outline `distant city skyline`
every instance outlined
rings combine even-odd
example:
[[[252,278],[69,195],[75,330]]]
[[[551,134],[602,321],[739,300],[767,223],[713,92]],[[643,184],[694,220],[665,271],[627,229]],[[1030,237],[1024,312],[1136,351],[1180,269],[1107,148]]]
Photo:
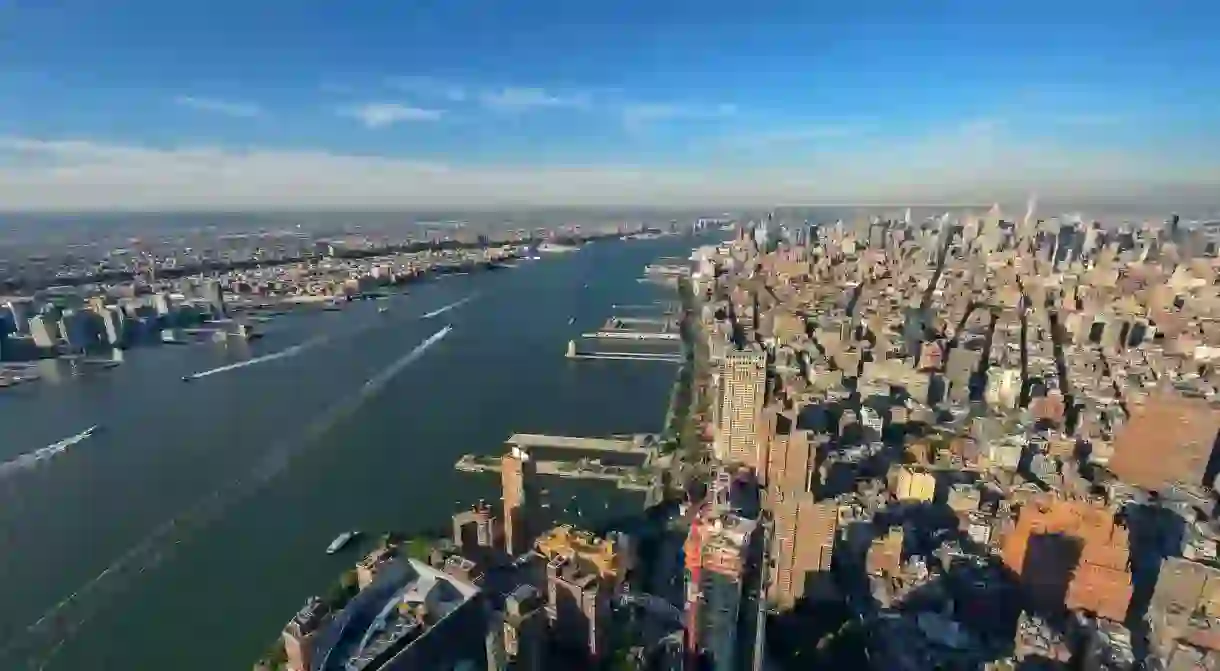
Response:
[[[541,0],[499,5],[460,0],[440,4],[335,10],[318,3],[269,0],[256,12],[234,0],[169,5],[135,0],[116,10],[80,0],[64,0],[50,7],[27,4],[0,7],[0,99],[0,210],[491,207],[539,205],[757,206],[784,203],[1020,202],[1032,190],[1048,201],[1211,204],[1220,178],[1220,131],[1213,124],[1220,102],[1212,73],[1220,71],[1220,47],[1197,29],[1202,2],[1179,3],[1171,11],[1037,1],[1009,7],[954,2],[878,9],[782,2],[755,9],[717,0],[690,8],[638,1],[589,6]]]

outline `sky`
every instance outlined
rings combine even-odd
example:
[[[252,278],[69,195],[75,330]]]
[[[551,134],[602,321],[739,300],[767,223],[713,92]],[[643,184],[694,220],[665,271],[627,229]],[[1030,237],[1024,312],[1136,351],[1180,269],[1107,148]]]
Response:
[[[852,2],[687,0],[173,0],[0,0],[0,210],[190,209],[544,205],[734,205],[1022,202],[1031,191],[1048,200],[1220,200],[1220,43],[1210,34],[1220,11],[1213,3],[1187,0],[1166,4],[1125,0],[990,2],[859,0]]]

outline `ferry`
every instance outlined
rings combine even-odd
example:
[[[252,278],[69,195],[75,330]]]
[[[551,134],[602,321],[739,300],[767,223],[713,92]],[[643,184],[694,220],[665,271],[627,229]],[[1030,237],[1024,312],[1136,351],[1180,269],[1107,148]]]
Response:
[[[334,554],[343,548],[360,534],[360,531],[353,530],[341,533],[331,542],[325,551],[329,555]]]

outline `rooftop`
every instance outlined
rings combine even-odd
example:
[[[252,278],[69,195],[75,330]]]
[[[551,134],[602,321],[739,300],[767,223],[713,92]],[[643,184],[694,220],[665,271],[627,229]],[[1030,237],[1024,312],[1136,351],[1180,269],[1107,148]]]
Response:
[[[334,621],[333,643],[325,653],[319,671],[365,671],[379,668],[416,640],[427,635],[431,629],[478,594],[478,588],[413,559],[400,559],[389,562],[373,583],[361,591]]]

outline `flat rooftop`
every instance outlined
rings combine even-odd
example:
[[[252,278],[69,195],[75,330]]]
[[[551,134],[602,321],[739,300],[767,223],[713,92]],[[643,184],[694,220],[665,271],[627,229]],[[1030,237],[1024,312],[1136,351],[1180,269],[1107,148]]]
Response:
[[[533,448],[564,449],[624,453],[646,453],[652,451],[653,437],[649,434],[637,434],[632,436],[599,438],[562,436],[535,434],[513,434],[506,442],[510,445],[517,446],[527,450]]]

